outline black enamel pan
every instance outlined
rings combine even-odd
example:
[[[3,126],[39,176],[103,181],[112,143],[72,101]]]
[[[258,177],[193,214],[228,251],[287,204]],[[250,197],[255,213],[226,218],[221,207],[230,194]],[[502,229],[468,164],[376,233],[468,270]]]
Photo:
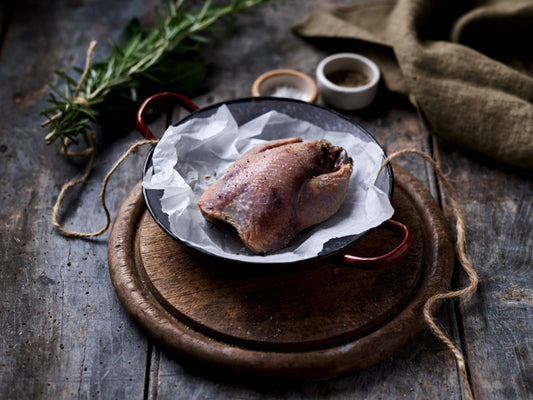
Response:
[[[150,97],[140,107],[137,116],[137,127],[145,138],[155,140],[156,136],[151,132],[146,123],[147,112],[155,107],[180,105],[191,113],[175,125],[183,124],[192,118],[204,118],[213,115],[222,104],[226,105],[233,115],[239,126],[269,111],[274,110],[294,118],[306,121],[326,130],[347,132],[352,135],[363,138],[367,141],[377,142],[367,131],[358,124],[345,116],[333,110],[314,104],[291,99],[264,97],[242,98],[211,105],[201,109],[186,97],[175,93],[165,92]],[[366,235],[368,231],[362,233],[329,240],[315,256],[308,258],[291,259],[288,263],[309,261],[313,259],[329,257],[340,254],[346,263],[366,268],[383,268],[396,263],[406,255],[412,243],[411,233],[407,226],[400,222],[389,219],[383,223],[383,227],[397,229],[402,235],[401,242],[396,248],[386,254],[377,257],[367,258],[345,253],[346,248]],[[159,226],[170,236],[204,255],[220,257],[197,245],[190,243],[174,234],[170,228],[168,216],[162,211],[160,199],[162,195],[162,190],[149,190],[143,187],[143,193],[149,212]],[[376,186],[391,198],[393,190],[393,175],[391,166],[387,165],[376,180]],[[143,170],[143,176],[152,165],[153,148],[146,158]],[[258,255],[250,258],[250,263],[256,263],[260,264],[271,263],[265,261],[264,256]],[[224,257],[229,261],[234,261],[230,254]],[[286,264],[287,261],[282,260],[273,262]],[[383,160],[387,157],[381,147],[383,154]],[[290,247],[283,251],[290,252]]]

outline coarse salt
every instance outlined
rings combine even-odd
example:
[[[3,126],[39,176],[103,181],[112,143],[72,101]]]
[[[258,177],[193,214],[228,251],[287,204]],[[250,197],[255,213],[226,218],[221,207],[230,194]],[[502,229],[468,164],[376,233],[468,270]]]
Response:
[[[281,86],[276,86],[269,94],[269,96],[290,98],[302,100],[308,100],[308,95],[300,90],[292,86],[283,85]]]

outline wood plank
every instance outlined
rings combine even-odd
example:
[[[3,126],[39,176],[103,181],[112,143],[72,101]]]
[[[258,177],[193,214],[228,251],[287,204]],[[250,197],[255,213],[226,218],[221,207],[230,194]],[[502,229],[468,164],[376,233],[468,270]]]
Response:
[[[449,177],[456,190],[467,220],[467,250],[480,278],[479,290],[470,299],[460,303],[457,309],[457,316],[462,342],[465,349],[475,394],[479,398],[504,398],[533,399],[533,371],[532,367],[533,353],[532,335],[533,329],[533,272],[532,266],[533,252],[533,181],[527,172],[505,167],[478,156],[461,151],[439,140],[439,154],[449,171]],[[460,273],[457,285],[461,287],[467,284],[465,275]]]
[[[3,188],[1,213],[2,229],[0,248],[0,331],[0,398],[44,398],[69,399],[74,397],[143,398],[147,345],[147,339],[123,312],[110,282],[107,267],[107,245],[105,237],[94,240],[71,240],[60,235],[51,227],[51,212],[53,203],[63,182],[82,173],[86,165],[82,160],[68,163],[51,148],[44,145],[45,130],[40,127],[43,118],[37,114],[46,106],[47,80],[57,81],[52,72],[55,67],[72,72],[72,65],[83,66],[87,45],[93,37],[101,43],[99,50],[105,50],[108,36],[118,36],[118,30],[133,16],[152,8],[144,0],[125,3],[100,1],[83,4],[79,2],[48,2],[30,1],[17,4],[5,39],[0,66],[3,95],[0,101],[0,115],[4,123],[0,128],[0,161],[3,171],[0,181]],[[99,156],[96,168],[89,183],[67,197],[65,216],[76,216],[66,221],[68,228],[83,230],[98,229],[104,222],[102,211],[98,203],[99,186],[112,161],[123,151],[132,139],[122,139],[110,144]],[[111,211],[116,210],[129,186],[138,180],[141,160],[136,160],[110,187],[108,201]]]

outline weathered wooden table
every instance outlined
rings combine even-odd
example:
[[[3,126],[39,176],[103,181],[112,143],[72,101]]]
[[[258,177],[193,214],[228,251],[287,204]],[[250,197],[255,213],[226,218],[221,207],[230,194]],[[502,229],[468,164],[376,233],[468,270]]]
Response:
[[[83,173],[86,161],[67,162],[50,146],[45,146],[39,111],[46,107],[47,81],[55,81],[53,70],[84,66],[87,45],[93,38],[100,43],[96,59],[103,59],[108,52],[107,37],[115,38],[130,18],[137,15],[144,24],[152,23],[154,1],[70,1],[48,2],[24,0],[1,6],[0,13],[0,81],[2,85],[0,141],[1,185],[0,300],[0,397],[4,399],[43,398],[165,399],[244,398],[333,399],[357,398],[461,399],[464,394],[456,363],[447,348],[428,331],[388,359],[365,370],[332,380],[288,385],[257,385],[208,377],[166,352],[132,321],[120,303],[108,274],[108,233],[91,240],[65,238],[51,226],[52,207],[64,182]],[[406,148],[420,149],[438,159],[456,190],[467,220],[467,248],[481,281],[478,291],[467,301],[445,303],[437,319],[463,351],[474,395],[484,399],[533,399],[533,183],[528,172],[505,168],[431,137],[419,126],[415,112],[405,101],[381,91],[377,102],[369,109],[348,115],[366,127],[389,153]],[[319,60],[328,54],[294,36],[289,27],[319,6],[332,6],[328,0],[289,1],[277,6],[259,8],[236,19],[234,29],[218,36],[204,55],[211,64],[204,93],[193,100],[200,106],[249,95],[255,77],[273,68],[294,68],[312,75]],[[105,223],[98,199],[101,182],[111,165],[140,136],[133,128],[127,136],[113,137],[104,131],[99,133],[99,147],[95,167],[89,182],[68,195],[61,218],[69,229],[95,231]],[[113,216],[139,179],[146,148],[125,162],[111,180],[106,200]],[[407,156],[395,161],[421,180],[442,204],[447,204],[437,189],[433,175],[419,158]],[[467,278],[457,264],[453,287],[464,287]],[[154,126],[162,133],[165,123],[159,120]]]

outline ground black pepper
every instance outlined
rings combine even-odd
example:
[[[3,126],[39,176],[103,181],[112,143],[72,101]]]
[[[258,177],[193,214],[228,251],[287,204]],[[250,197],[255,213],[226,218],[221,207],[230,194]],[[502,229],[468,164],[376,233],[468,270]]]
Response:
[[[326,75],[326,78],[336,85],[340,86],[349,87],[353,87],[362,86],[370,82],[370,78],[362,72],[354,70],[348,69],[339,69],[341,70],[336,70]]]

